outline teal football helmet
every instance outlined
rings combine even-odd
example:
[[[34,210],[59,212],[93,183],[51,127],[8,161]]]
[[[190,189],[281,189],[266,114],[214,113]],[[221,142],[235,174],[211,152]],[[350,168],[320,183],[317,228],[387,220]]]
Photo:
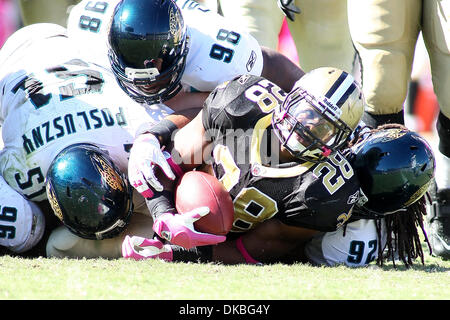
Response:
[[[368,200],[360,209],[369,216],[381,216],[402,211],[420,199],[427,191],[434,177],[435,171],[435,159],[431,148],[424,138],[414,132],[400,128],[388,128],[371,134],[353,147],[350,163],[356,172],[363,192]]]
[[[100,239],[111,238],[119,234],[128,224],[133,210],[132,197],[132,189],[126,177],[116,166],[107,153],[96,146],[88,144],[73,144],[60,151],[51,164],[46,175],[46,191],[51,206],[55,214],[71,232],[83,238],[90,239]]]
[[[151,104],[163,102],[175,96],[182,88],[181,79],[184,72],[188,50],[188,38],[187,31],[180,8],[171,0],[122,0],[115,8],[108,36],[109,46],[109,57],[113,73],[122,89],[137,102]]]

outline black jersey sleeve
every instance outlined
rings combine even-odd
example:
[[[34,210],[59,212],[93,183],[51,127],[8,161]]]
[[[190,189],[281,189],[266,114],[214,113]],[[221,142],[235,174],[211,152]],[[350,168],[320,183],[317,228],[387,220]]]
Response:
[[[213,90],[205,101],[203,108],[203,117],[202,119],[205,130],[220,130],[223,134],[226,129],[240,129],[244,130],[252,128],[255,120],[260,118],[263,112],[257,103],[247,98],[245,92],[260,81],[268,81],[261,77],[250,75],[243,75],[220,85]]]

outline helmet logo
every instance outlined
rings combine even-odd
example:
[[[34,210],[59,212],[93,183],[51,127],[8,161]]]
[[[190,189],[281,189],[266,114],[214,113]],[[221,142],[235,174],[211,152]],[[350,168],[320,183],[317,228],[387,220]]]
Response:
[[[179,11],[172,8],[170,9],[169,20],[170,32],[174,38],[174,41],[177,42],[181,41],[182,35],[182,22]]]
[[[250,75],[248,74],[244,75],[243,75],[239,77],[238,82],[239,84],[243,85],[247,82],[250,77]],[[227,82],[224,82],[224,86],[225,88],[226,84],[228,84],[229,81],[225,81]]]
[[[319,106],[320,106],[322,110],[321,111],[323,112],[328,111],[327,113],[329,117],[335,121],[339,119],[342,115],[342,111],[337,105],[330,101],[327,97],[323,96],[318,100],[319,102]]]
[[[50,182],[49,181],[46,187],[47,195],[50,204],[53,210],[55,215],[62,221],[63,221],[63,218],[62,211],[59,205],[52,187]]]
[[[382,132],[381,131],[382,136],[380,140],[380,142],[388,142],[399,138],[403,136],[407,133],[407,131],[399,128],[392,128],[384,133]],[[369,138],[369,140],[376,139],[378,135],[376,133]]]
[[[113,190],[117,190],[124,191],[124,188],[121,177],[117,174],[113,168],[103,159],[95,154],[92,157],[97,168],[102,177],[106,182]]]
[[[249,73],[253,68],[256,62],[257,58],[256,53],[252,50],[251,54],[250,55],[248,62],[247,60],[246,68]]]
[[[358,189],[358,191],[351,195],[349,197],[347,201],[347,204],[352,204],[357,203],[361,195],[360,196],[360,192]]]

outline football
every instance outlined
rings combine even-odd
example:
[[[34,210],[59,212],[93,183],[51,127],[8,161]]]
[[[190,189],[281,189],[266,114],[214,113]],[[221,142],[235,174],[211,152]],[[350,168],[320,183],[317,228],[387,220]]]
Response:
[[[210,213],[194,222],[194,226],[197,231],[218,235],[226,235],[231,229],[234,217],[234,212],[233,203],[230,195],[221,183],[213,176],[204,172],[198,171],[189,171],[184,174],[178,183],[175,193],[175,203],[177,211],[181,214],[188,212],[199,207],[206,206],[210,208]]]

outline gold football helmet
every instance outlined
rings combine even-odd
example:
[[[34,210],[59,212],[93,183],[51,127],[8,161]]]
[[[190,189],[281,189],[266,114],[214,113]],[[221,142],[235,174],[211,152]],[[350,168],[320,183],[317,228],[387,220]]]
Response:
[[[318,162],[342,147],[360,121],[364,111],[365,102],[362,91],[352,75],[339,69],[330,67],[322,67],[311,71],[297,81],[294,87],[280,106],[275,109],[272,121],[275,132],[284,147],[296,157],[304,161]]]

